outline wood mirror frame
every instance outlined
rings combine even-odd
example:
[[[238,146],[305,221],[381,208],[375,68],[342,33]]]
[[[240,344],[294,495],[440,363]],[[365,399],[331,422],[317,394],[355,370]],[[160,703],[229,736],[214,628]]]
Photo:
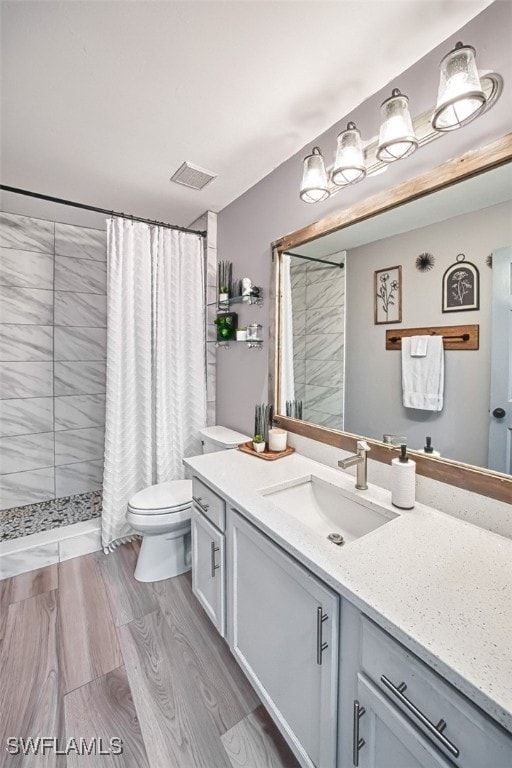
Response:
[[[270,289],[269,388],[269,402],[277,403],[280,389],[280,324],[282,296],[280,286],[280,257],[282,253],[330,233],[427,195],[504,164],[512,160],[512,132],[483,148],[471,151],[380,194],[364,200],[349,208],[332,214],[314,223],[272,242],[272,271]],[[453,460],[436,458],[414,453],[418,474],[502,501],[512,504],[512,477]],[[276,413],[274,423],[293,433],[352,452],[356,451],[356,441],[360,436],[316,425]],[[396,447],[365,437],[371,448],[371,459],[389,464],[400,450]]]

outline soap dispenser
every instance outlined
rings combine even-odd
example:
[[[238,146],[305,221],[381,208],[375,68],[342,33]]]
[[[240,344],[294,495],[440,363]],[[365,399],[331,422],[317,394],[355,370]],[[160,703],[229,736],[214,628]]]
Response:
[[[434,449],[432,445],[432,439],[429,435],[426,438],[426,444],[423,449],[423,452],[427,455],[436,457],[440,457],[440,452]]]
[[[406,444],[402,444],[400,456],[392,460],[391,479],[391,500],[393,505],[401,509],[413,509],[415,502],[415,479],[416,463],[408,457],[406,452],[407,448]]]

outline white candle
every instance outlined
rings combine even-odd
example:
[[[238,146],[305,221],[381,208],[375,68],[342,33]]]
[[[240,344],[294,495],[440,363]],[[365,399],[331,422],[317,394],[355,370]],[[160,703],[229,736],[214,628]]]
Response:
[[[272,451],[283,451],[286,449],[287,439],[287,431],[279,428],[273,428],[268,431],[269,441],[269,449]]]

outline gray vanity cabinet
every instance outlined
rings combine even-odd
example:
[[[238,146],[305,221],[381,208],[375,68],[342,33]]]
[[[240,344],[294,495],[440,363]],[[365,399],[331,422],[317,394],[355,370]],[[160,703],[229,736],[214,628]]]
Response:
[[[321,768],[336,768],[339,597],[233,509],[228,511],[227,539],[228,543],[228,638],[232,651],[303,765]]]
[[[448,768],[455,765],[464,768],[509,768],[512,764],[512,737],[504,731],[481,710],[427,665],[368,618],[360,613],[358,624],[359,663],[352,665],[356,688],[349,690],[340,690],[341,708],[350,709],[352,718],[352,737],[349,754],[346,743],[340,745],[340,768],[354,765],[363,768]],[[348,695],[355,696],[348,701]]]
[[[343,599],[228,503],[199,478],[193,477],[194,506],[192,512],[192,582],[195,595],[222,636],[226,636],[232,652],[304,768],[485,768],[510,768],[512,764],[512,736],[445,679],[350,602]]]
[[[353,751],[351,765],[361,768],[453,768],[453,764],[444,759],[435,748],[419,737],[418,732],[396,708],[379,691],[375,686],[362,675],[358,675],[357,694],[358,698],[354,702],[354,720]]]
[[[192,561],[192,590],[221,636],[225,637],[226,619],[225,603],[226,598],[225,551],[225,501],[197,478],[193,478],[193,495],[194,503],[191,515]]]

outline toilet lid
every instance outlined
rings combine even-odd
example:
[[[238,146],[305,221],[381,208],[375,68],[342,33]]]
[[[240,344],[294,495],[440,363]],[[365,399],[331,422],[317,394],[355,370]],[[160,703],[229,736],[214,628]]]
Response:
[[[216,425],[205,428],[199,431],[202,436],[207,438],[220,447],[225,449],[230,448],[236,448],[241,443],[248,442],[251,438],[246,435],[225,427]]]
[[[129,501],[129,506],[132,511],[139,511],[146,514],[153,512],[159,512],[172,508],[177,511],[191,505],[192,499],[192,480],[176,480],[167,482],[159,483],[144,489],[135,494]]]

